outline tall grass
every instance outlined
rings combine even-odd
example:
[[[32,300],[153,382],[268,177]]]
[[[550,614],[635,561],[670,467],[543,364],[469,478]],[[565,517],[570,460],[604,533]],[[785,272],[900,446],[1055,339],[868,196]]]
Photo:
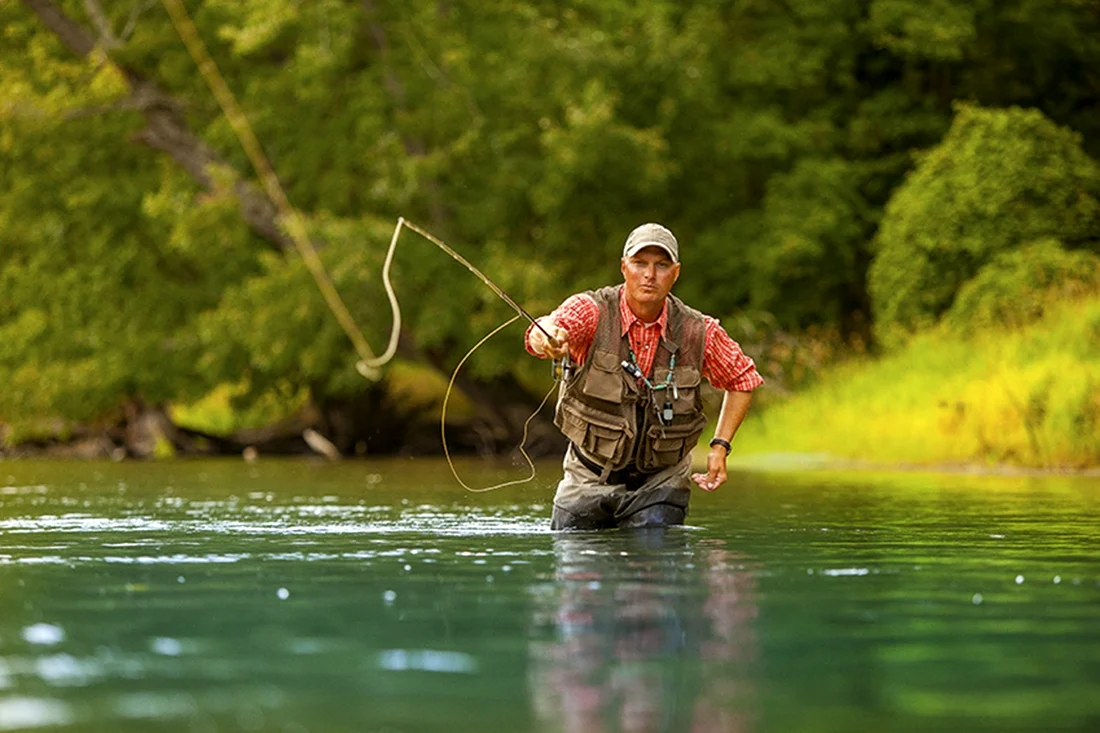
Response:
[[[1100,465],[1100,295],[1060,304],[1050,309],[1042,320],[1023,327],[989,330],[968,338],[943,329],[922,333],[901,350],[884,357],[863,359],[827,370],[816,384],[800,394],[751,414],[737,435],[736,456],[778,452],[815,453],[874,462],[929,464],[1002,464],[1050,468],[1077,468]]]

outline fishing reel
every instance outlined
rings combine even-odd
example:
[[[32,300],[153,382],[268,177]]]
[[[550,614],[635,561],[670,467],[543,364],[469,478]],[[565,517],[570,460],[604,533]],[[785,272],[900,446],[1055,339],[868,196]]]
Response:
[[[575,365],[570,358],[567,356],[561,359],[554,359],[551,363],[551,368],[552,376],[554,381],[561,381],[570,382],[575,371]]]

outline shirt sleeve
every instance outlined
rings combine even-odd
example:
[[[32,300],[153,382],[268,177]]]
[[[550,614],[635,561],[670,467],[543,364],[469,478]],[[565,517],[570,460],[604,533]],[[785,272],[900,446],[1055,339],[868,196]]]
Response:
[[[706,331],[702,374],[715,388],[725,391],[751,392],[765,383],[758,372],[752,359],[745,355],[738,343],[732,339],[716,319],[705,315]]]
[[[570,354],[572,360],[577,364],[582,364],[594,337],[599,317],[599,307],[589,295],[577,294],[568,298],[555,310],[550,315],[558,326],[566,330],[569,334]],[[531,331],[535,328],[532,323],[525,333],[525,348],[531,354],[542,357],[531,349],[530,340]]]

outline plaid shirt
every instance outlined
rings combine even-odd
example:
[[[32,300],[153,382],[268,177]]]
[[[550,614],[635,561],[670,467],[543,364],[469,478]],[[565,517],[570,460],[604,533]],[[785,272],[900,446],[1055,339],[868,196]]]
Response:
[[[715,388],[725,391],[751,392],[764,383],[753,362],[719,324],[718,320],[705,315],[705,338],[702,374]],[[551,315],[555,323],[569,333],[570,357],[578,365],[583,363],[591,346],[596,331],[600,309],[592,298],[581,293],[567,298]],[[624,289],[620,295],[620,310],[623,332],[628,338],[642,372],[647,375],[651,373],[656,351],[667,322],[668,305],[666,301],[658,320],[647,324],[633,314],[627,303]],[[533,325],[527,329],[525,344],[528,351],[539,357],[531,348],[529,338]]]

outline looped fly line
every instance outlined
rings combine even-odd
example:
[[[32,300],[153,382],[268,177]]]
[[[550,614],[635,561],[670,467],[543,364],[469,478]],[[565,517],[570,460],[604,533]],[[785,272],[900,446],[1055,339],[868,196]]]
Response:
[[[392,261],[402,227],[406,226],[430,241],[466,267],[519,314],[495,329],[475,345],[456,366],[445,394],[441,414],[444,452],[454,477],[467,491],[482,492],[529,482],[535,478],[535,468],[524,447],[530,423],[545,404],[553,390],[548,391],[539,406],[524,423],[523,436],[519,448],[532,472],[528,478],[504,483],[483,489],[475,489],[467,485],[457,474],[446,443],[445,428],[446,408],[459,370],[468,358],[489,338],[522,316],[542,330],[533,317],[467,260],[441,240],[401,217],[396,225],[384,263],[382,277],[393,315],[390,339],[386,351],[380,356],[376,357],[327,273],[311,241],[303,219],[290,202],[271,164],[232,92],[229,88],[180,0],[161,0],[177,32],[230,124],[261,182],[269,199],[274,203],[298,252],[321,292],[326,303],[352,343],[359,357],[356,368],[365,378],[375,381],[381,378],[381,369],[396,353],[401,324],[400,306],[390,279]]]

